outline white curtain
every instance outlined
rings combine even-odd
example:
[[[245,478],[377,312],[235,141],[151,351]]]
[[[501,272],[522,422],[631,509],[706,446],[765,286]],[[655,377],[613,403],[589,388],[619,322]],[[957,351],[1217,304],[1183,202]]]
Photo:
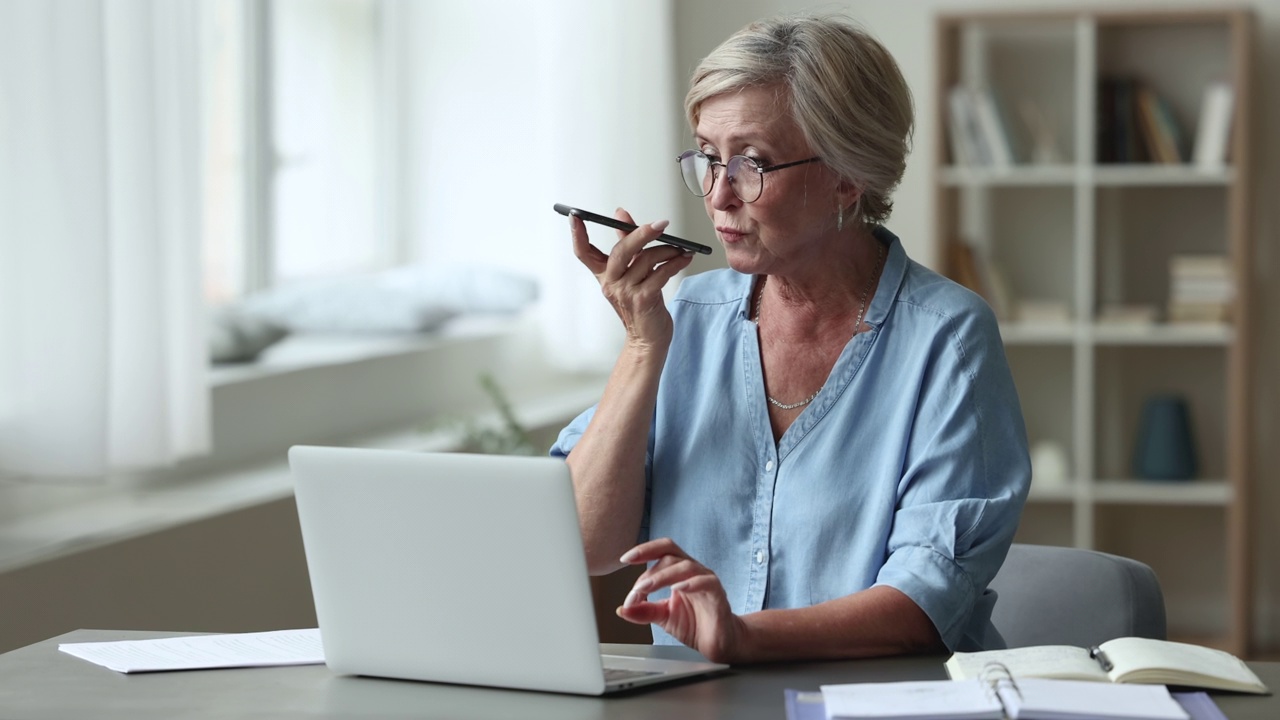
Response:
[[[597,282],[573,255],[567,219],[553,212],[552,204],[563,203],[609,215],[623,205],[641,222],[675,218],[682,189],[675,163],[682,92],[675,73],[671,0],[620,2],[593,0],[548,0],[541,2],[472,0],[458,3],[411,3],[406,5],[409,55],[406,92],[410,141],[406,223],[418,255],[431,262],[490,262],[537,276],[541,284],[544,346],[552,363],[566,370],[600,370],[610,368],[622,341],[620,322],[601,296]],[[614,230],[589,227],[595,243],[607,252],[615,239]]]
[[[112,472],[160,466],[209,450],[209,432],[204,319],[199,269],[201,169],[199,6],[197,0],[0,0],[0,476],[99,477]]]

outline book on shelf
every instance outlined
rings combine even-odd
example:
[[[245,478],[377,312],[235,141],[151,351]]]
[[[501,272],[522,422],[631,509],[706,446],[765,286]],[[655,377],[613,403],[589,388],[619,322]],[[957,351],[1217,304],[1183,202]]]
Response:
[[[985,149],[981,144],[976,125],[976,118],[970,106],[968,90],[960,86],[955,86],[948,92],[948,135],[951,148],[951,159],[953,164],[959,166],[980,166],[989,164]]]
[[[1229,258],[1224,255],[1175,255],[1170,258],[1170,284],[1168,314],[1171,323],[1226,322],[1230,320],[1230,309],[1235,296],[1235,286],[1231,271]]]
[[[1178,254],[1170,257],[1170,273],[1176,277],[1223,278],[1229,278],[1231,274],[1231,268],[1229,259],[1226,255],[1218,254]]]
[[[1232,87],[1229,83],[1219,81],[1210,83],[1206,86],[1200,112],[1192,153],[1192,162],[1198,167],[1211,170],[1223,167],[1227,163],[1232,122],[1234,95]]]
[[[992,309],[998,319],[1005,320],[1010,318],[1011,310],[1010,292],[1002,274],[987,254],[961,239],[954,239],[950,246],[950,263],[952,279],[981,296]]]
[[[1218,324],[1231,322],[1231,310],[1229,304],[1222,303],[1171,302],[1168,309],[1168,322],[1181,324],[1208,323]]]
[[[1147,327],[1154,326],[1158,320],[1158,311],[1155,305],[1137,305],[1105,304],[1099,311],[1096,322],[1101,325],[1112,326],[1139,327]]]
[[[952,151],[953,164],[965,166],[1009,168],[1016,160],[1009,129],[993,92],[988,89],[974,89],[961,86],[953,86],[948,93],[948,136]]]
[[[1098,161],[1102,163],[1143,163],[1180,164],[1186,161],[1184,133],[1172,107],[1164,97],[1148,84],[1131,77],[1102,78],[1099,84],[1097,114],[1097,143]]]
[[[944,666],[952,680],[968,680],[981,677],[986,667],[995,664],[1002,666],[1015,678],[1047,678],[1130,684],[1166,684],[1267,695],[1268,689],[1245,663],[1226,651],[1190,644],[1144,638],[1126,637],[1111,640],[1093,648],[1066,646],[1041,646],[967,653],[954,653]]]
[[[1137,163],[1147,161],[1146,150],[1141,140],[1135,99],[1137,82],[1129,77],[1113,77],[1100,80],[1097,124],[1098,146],[1098,161],[1104,163]]]
[[[1135,100],[1137,104],[1135,111],[1140,120],[1139,129],[1148,158],[1153,162],[1164,164],[1181,164],[1184,160],[1181,150],[1182,142],[1182,132],[1168,103],[1149,86],[1140,84],[1136,89]]]
[[[991,165],[998,168],[1008,168],[1017,161],[1008,124],[1005,120],[994,92],[989,89],[971,90],[972,104],[975,109],[979,128],[990,153]]]

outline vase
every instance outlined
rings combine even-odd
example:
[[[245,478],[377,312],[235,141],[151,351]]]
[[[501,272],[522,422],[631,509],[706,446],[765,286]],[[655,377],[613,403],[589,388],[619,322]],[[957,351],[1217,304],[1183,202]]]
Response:
[[[1187,403],[1182,397],[1175,395],[1160,395],[1148,398],[1144,404],[1133,459],[1133,471],[1138,478],[1158,480],[1190,480],[1197,474],[1197,461]]]

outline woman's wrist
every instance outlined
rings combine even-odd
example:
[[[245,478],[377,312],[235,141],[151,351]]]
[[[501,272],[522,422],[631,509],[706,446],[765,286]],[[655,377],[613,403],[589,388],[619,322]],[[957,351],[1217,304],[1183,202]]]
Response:
[[[635,366],[641,366],[656,365],[659,372],[665,363],[671,342],[670,338],[654,340],[628,337],[625,342],[622,353],[622,358]]]
[[[723,649],[722,659],[715,661],[733,664],[749,664],[758,661],[758,651],[757,644],[759,628],[751,621],[757,613],[746,615],[731,614],[730,624],[729,641]]]

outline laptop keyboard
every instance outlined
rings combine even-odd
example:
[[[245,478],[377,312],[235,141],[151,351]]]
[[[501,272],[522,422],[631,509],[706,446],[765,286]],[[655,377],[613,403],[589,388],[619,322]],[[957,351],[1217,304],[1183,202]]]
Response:
[[[605,667],[604,669],[604,678],[607,683],[637,679],[661,675],[662,673],[654,671],[647,671]]]

